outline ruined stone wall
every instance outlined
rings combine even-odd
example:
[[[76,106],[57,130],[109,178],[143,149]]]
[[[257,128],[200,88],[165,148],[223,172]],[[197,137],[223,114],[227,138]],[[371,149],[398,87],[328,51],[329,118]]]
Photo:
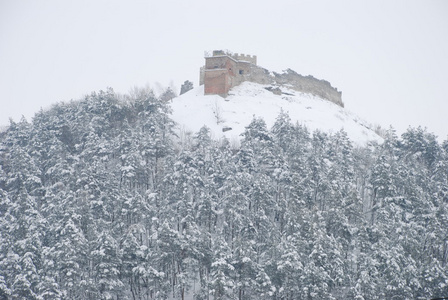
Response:
[[[303,76],[290,69],[287,70],[283,73],[271,73],[267,70],[261,67],[253,66],[252,69],[251,74],[246,80],[249,81],[264,84],[268,84],[287,87],[297,91],[314,95],[330,101],[344,108],[344,104],[342,101],[342,93],[332,86],[328,81],[316,79],[312,76]]]
[[[247,80],[253,82],[266,85],[267,84],[275,84],[275,81],[268,70],[261,67],[256,66],[252,66],[251,69],[250,75]]]
[[[236,64],[236,68],[235,68],[232,86],[236,86],[240,84],[245,81],[250,81],[251,74],[252,72],[252,68],[253,64],[243,61],[238,61]]]
[[[332,86],[328,81],[322,80],[317,79],[310,75],[306,76],[303,76],[290,69],[281,74],[274,73],[276,83],[280,85],[285,85],[287,84],[292,85],[292,88],[299,91],[312,94],[328,100],[338,105],[343,107],[344,105],[342,101],[342,93]]]

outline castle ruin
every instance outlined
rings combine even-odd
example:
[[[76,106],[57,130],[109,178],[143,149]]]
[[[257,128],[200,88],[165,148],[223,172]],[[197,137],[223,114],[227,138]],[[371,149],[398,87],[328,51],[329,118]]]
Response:
[[[257,66],[257,56],[253,55],[236,54],[221,50],[213,50],[212,55],[208,54],[205,55],[205,66],[200,69],[200,85],[204,84],[204,95],[216,94],[226,98],[230,89],[240,84],[245,81],[253,82],[265,85],[270,85],[269,90],[281,92],[281,87],[284,86],[297,91],[314,95],[330,101],[342,107],[344,106],[342,99],[342,93],[332,86],[328,81],[316,79],[312,76],[303,76],[290,69],[280,73],[271,72],[261,67]]]
[[[238,85],[242,82],[248,80],[248,75],[251,74],[251,70],[252,66],[256,66],[257,60],[256,56],[234,54],[221,50],[215,50],[212,55],[205,55],[205,66],[201,70],[200,85],[204,84],[204,92],[206,95],[211,94],[217,94],[225,97],[231,88]]]

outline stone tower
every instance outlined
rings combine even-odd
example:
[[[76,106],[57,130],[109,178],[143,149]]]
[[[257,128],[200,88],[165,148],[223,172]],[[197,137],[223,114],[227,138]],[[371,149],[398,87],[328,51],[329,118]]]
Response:
[[[256,66],[257,61],[257,57],[243,54],[232,54],[226,51],[220,50],[215,50],[212,55],[205,55],[205,66],[201,69],[200,80],[200,84],[204,84],[204,92],[206,95],[215,94],[225,97],[230,89],[244,81],[250,76],[252,68]]]

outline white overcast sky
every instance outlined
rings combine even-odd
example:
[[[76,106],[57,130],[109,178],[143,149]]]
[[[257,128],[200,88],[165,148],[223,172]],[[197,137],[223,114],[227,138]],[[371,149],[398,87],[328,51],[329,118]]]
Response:
[[[258,55],[258,64],[270,70],[279,71],[290,68],[301,74],[327,80],[341,91],[346,108],[370,122],[388,128],[391,124],[400,134],[410,126],[423,126],[444,140],[448,135],[448,1],[442,0],[372,0],[368,1],[304,0],[229,0],[225,1],[185,0],[82,0],[71,1],[50,0],[0,0],[0,125],[8,125],[10,116],[17,122],[23,114],[29,121],[40,108],[50,108],[52,103],[80,98],[91,92],[112,87],[116,92],[125,93],[135,86],[149,85],[155,89],[172,85],[177,88],[187,79],[198,85],[199,68],[204,62],[204,50],[225,49],[239,53]]]

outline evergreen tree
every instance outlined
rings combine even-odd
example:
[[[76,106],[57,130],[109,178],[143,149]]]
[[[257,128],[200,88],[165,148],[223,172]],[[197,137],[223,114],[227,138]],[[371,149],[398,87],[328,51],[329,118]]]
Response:
[[[331,135],[317,131],[310,135],[306,127],[291,122],[286,112],[281,112],[270,131],[262,119],[255,118],[246,128],[239,148],[231,147],[228,140],[213,140],[206,126],[184,143],[176,138],[168,104],[175,93],[168,89],[157,97],[148,89],[135,90],[132,95],[120,97],[109,89],[69,103],[58,103],[49,110],[39,112],[30,124],[24,119],[9,126],[0,136],[0,299],[184,299],[191,294],[197,299],[424,299],[444,296],[447,291],[448,159],[448,142],[439,144],[435,136],[420,128],[411,128],[399,138],[392,128],[385,135],[384,144],[355,147],[342,130]]]
[[[193,89],[193,83],[188,80],[186,80],[181,86],[180,95],[181,95],[187,92],[192,89]]]

